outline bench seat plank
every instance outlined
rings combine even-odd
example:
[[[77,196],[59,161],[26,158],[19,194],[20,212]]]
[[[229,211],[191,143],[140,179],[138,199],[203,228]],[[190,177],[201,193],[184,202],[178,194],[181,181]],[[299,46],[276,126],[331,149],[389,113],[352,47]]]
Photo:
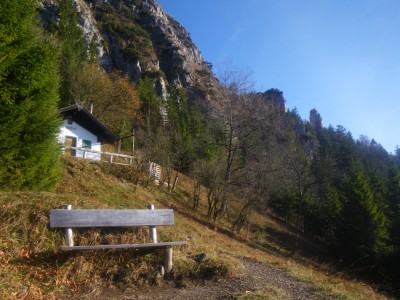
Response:
[[[172,209],[159,209],[155,210],[135,209],[87,209],[72,210],[62,209],[52,209],[50,213],[50,227],[55,228],[77,228],[100,227],[120,227],[143,226],[153,226],[174,225],[174,217]]]
[[[68,251],[72,250],[76,251],[83,250],[81,251],[88,250],[116,249],[133,248],[163,248],[173,246],[183,245],[187,244],[187,241],[177,241],[173,242],[163,242],[155,243],[133,244],[127,244],[105,245],[100,245],[78,246],[64,246],[60,247],[61,250]]]

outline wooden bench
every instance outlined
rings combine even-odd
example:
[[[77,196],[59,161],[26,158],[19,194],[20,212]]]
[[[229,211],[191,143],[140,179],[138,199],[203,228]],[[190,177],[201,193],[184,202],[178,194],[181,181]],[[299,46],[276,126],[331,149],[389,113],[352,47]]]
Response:
[[[67,205],[62,209],[52,209],[50,212],[50,228],[64,228],[67,246],[60,247],[61,250],[69,251],[74,250],[82,251],[87,250],[119,249],[130,248],[138,249],[139,248],[165,248],[165,257],[164,266],[165,274],[169,274],[172,269],[172,247],[187,244],[187,241],[166,242],[158,242],[157,237],[156,226],[174,225],[174,214],[172,209],[154,209],[154,205],[149,205],[149,209],[81,209],[73,210],[71,205]],[[130,244],[100,245],[74,245],[73,233],[73,229],[82,228],[128,227],[138,227],[141,226],[149,226],[150,243]]]

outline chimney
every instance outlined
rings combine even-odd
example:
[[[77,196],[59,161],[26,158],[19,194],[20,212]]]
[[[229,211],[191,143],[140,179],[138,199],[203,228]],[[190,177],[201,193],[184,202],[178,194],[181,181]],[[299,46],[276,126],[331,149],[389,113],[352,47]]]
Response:
[[[90,103],[90,113],[93,114],[93,106],[94,104],[92,100]]]

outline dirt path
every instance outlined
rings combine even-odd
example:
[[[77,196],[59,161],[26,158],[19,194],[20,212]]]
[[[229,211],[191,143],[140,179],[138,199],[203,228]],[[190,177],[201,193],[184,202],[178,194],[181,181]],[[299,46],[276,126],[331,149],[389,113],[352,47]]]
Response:
[[[134,299],[188,299],[236,299],[238,295],[248,293],[249,295],[257,291],[264,291],[263,296],[256,299],[333,299],[319,293],[314,287],[306,283],[300,281],[294,278],[284,271],[272,267],[249,259],[240,259],[243,266],[242,272],[234,277],[212,281],[185,281],[181,283],[167,282],[161,287],[151,287],[139,290],[127,290],[123,292],[109,289],[93,291],[84,298],[89,299],[123,299],[127,300]]]

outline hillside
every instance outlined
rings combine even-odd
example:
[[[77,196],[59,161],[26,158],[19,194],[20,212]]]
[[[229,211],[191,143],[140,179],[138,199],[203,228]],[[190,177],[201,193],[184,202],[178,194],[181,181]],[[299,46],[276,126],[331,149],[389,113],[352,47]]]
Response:
[[[111,287],[121,292],[149,285],[154,293],[159,293],[158,285],[175,293],[174,285],[224,290],[226,295],[265,292],[262,283],[266,282],[284,296],[311,294],[316,297],[370,298],[379,296],[352,281],[357,279],[394,295],[400,295],[400,151],[390,154],[378,143],[365,137],[358,140],[344,127],[325,127],[317,110],[311,110],[309,120],[303,120],[296,109],[287,110],[282,90],[275,89],[259,92],[253,90],[251,74],[229,67],[216,79],[210,63],[204,62],[189,33],[153,0],[49,0],[40,2],[29,0],[6,0],[0,2],[0,58],[0,79],[0,159],[1,223],[3,227],[0,248],[2,290],[5,297],[43,298],[104,293]],[[189,246],[177,248],[173,281],[160,280],[157,272],[161,259],[160,255],[125,251],[88,253],[82,256],[63,254],[57,250],[63,241],[61,232],[47,230],[49,210],[67,203],[76,208],[145,208],[150,202],[157,207],[173,207],[177,214],[177,226],[160,230],[160,239],[189,241]],[[63,144],[69,154],[85,157],[86,149],[135,155],[131,168],[60,157]],[[147,240],[146,229],[120,231],[105,235],[104,242]],[[88,135],[77,134],[87,121],[72,118],[81,108],[87,118],[99,125],[98,130],[88,127]],[[163,170],[158,187],[148,178],[149,162],[157,163]],[[97,231],[83,231],[78,243],[103,243]],[[119,138],[115,141],[102,139],[103,132],[109,129]],[[257,269],[260,274],[252,274],[249,268]],[[249,287],[249,280],[257,283],[256,287]],[[60,114],[65,108],[72,115]],[[197,256],[206,258],[196,263]]]
[[[2,228],[0,239],[0,260],[2,267],[0,271],[0,298],[5,299],[44,299],[85,297],[85,299],[112,298],[132,295],[155,298],[186,296],[195,299],[207,291],[207,297],[214,298],[220,296],[247,299],[258,297],[269,299],[289,299],[295,296],[301,299],[323,299],[327,298],[350,299],[385,299],[370,287],[324,265],[303,256],[292,259],[290,253],[275,236],[290,236],[290,232],[271,218],[257,216],[250,232],[237,235],[224,228],[223,224],[213,225],[202,216],[204,202],[199,214],[193,214],[189,207],[190,182],[182,175],[177,191],[170,193],[145,180],[136,185],[132,183],[133,170],[126,167],[69,158],[64,158],[64,178],[54,193],[10,192],[0,194],[0,221]],[[160,240],[188,240],[189,246],[174,250],[174,278],[170,281],[158,278],[156,269],[160,261],[160,253],[133,253],[129,251],[100,251],[79,255],[62,253],[57,249],[63,242],[63,233],[48,229],[49,210],[70,202],[74,208],[145,208],[149,202],[158,207],[171,207],[176,210],[176,226],[159,229]],[[120,232],[112,236],[111,240],[145,239],[145,230]],[[94,232],[83,232],[81,239],[95,243],[97,238]],[[193,256],[204,252],[207,258],[198,263],[193,260]],[[179,283],[187,288],[178,290]],[[264,232],[274,233],[265,238]]]

